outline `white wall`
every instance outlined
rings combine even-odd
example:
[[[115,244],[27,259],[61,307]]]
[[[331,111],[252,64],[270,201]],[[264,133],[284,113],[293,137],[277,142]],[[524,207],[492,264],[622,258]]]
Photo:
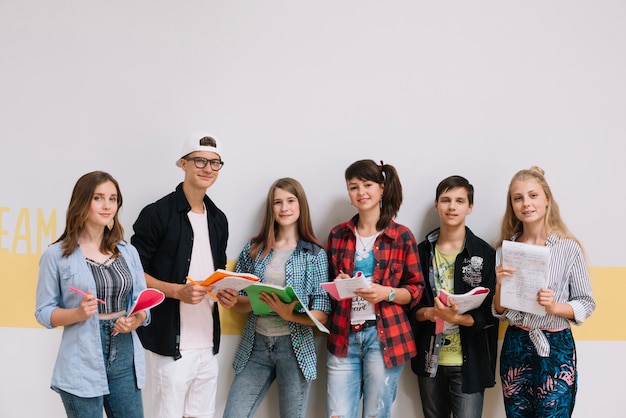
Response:
[[[58,210],[60,233],[71,188],[80,174],[97,169],[109,171],[119,180],[124,194],[123,222],[130,237],[132,223],[143,206],[170,191],[183,177],[174,164],[183,137],[192,130],[209,129],[223,144],[225,165],[209,194],[228,215],[232,231],[227,254],[232,260],[257,228],[266,188],[278,177],[291,176],[300,180],[307,190],[317,234],[324,241],[329,228],[351,216],[342,172],[355,159],[370,158],[397,166],[406,196],[397,221],[408,225],[419,239],[437,222],[431,206],[437,181],[451,174],[465,175],[476,187],[476,204],[468,226],[490,241],[497,237],[508,182],[515,171],[535,164],[544,167],[567,224],[586,245],[591,265],[624,267],[625,242],[622,149],[626,131],[626,24],[626,2],[598,0],[502,2],[498,1],[372,1],[312,2],[224,0],[208,1],[85,1],[0,0],[0,206],[11,208],[2,215],[0,247],[17,255],[30,251],[22,240],[11,249],[20,208]],[[51,330],[0,327],[0,416],[62,416],[60,401],[48,386],[60,333]],[[622,357],[624,342],[579,342],[581,378],[576,417],[616,410],[622,405],[612,391],[622,373],[598,374],[615,366],[608,359]],[[413,375],[405,373],[395,409],[419,417],[417,394]],[[310,417],[319,417],[324,405],[323,373],[312,392]],[[238,337],[226,336],[220,365],[229,378],[231,355]],[[500,393],[489,390],[485,416],[502,416]],[[275,416],[271,395],[260,416]]]

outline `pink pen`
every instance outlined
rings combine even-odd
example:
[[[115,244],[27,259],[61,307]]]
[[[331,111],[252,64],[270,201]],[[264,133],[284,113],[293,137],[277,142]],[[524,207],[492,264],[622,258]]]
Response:
[[[88,294],[72,286],[69,286],[69,289],[74,292],[84,296],[88,296]],[[97,301],[103,304],[105,304],[105,301],[101,299],[96,298]]]

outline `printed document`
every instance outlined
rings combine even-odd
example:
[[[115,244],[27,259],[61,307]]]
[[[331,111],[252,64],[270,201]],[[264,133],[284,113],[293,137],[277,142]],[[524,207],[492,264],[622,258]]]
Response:
[[[502,246],[502,266],[511,267],[517,269],[511,277],[503,277],[500,294],[500,304],[505,307],[542,316],[546,314],[545,308],[537,303],[537,294],[541,288],[547,287],[548,283],[550,252],[548,247],[504,240]]]

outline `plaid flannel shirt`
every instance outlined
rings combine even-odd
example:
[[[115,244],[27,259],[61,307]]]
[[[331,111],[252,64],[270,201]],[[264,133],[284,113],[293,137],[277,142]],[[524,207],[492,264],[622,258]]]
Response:
[[[389,368],[402,364],[416,355],[416,348],[407,312],[418,303],[423,293],[424,281],[419,265],[416,239],[408,228],[392,220],[377,238],[374,247],[374,257],[376,262],[372,282],[387,286],[409,290],[412,299],[408,305],[401,305],[391,302],[383,301],[375,305],[377,327],[383,350],[385,365]],[[332,229],[328,237],[327,251],[329,258],[329,276],[332,280],[342,271],[350,276],[354,275],[356,235],[355,230],[358,220],[358,214],[350,220]],[[346,357],[348,352],[351,308],[351,299],[335,302],[331,318],[330,333],[326,342],[329,352],[339,357]]]
[[[325,290],[319,284],[327,281],[327,256],[323,249],[312,243],[300,240],[295,250],[289,257],[285,266],[286,285],[291,286],[296,294],[309,310],[318,310],[328,314],[331,310],[330,300]],[[311,381],[317,378],[317,358],[313,326],[302,325],[294,322],[289,322],[289,326],[292,346],[296,359],[305,379]],[[256,331],[256,324],[258,316],[251,312],[248,316],[233,363],[233,367],[236,374],[240,373],[249,361],[253,348]],[[251,242],[249,241],[241,252],[236,267],[237,272],[255,274],[263,280],[265,272],[272,258],[274,249],[267,255],[263,257],[261,249],[255,260],[251,258],[250,250]],[[245,290],[239,293],[245,296]],[[301,308],[299,312],[305,312]]]

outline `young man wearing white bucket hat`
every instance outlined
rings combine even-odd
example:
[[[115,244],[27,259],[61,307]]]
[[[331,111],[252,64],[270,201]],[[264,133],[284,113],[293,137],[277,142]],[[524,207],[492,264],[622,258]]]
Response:
[[[228,225],[226,216],[205,193],[214,184],[224,163],[216,139],[198,132],[185,141],[175,164],[184,171],[184,179],[173,192],[144,208],[133,226],[135,232],[130,241],[139,252],[148,286],[165,292],[166,298],[162,304],[151,310],[152,322],[139,333],[142,343],[148,351],[149,375],[154,394],[151,406],[154,418],[178,418],[182,417],[213,418],[215,414],[218,372],[217,354],[220,340],[220,324],[217,304],[207,294],[207,288],[192,283],[203,280],[217,269],[225,268]]]

